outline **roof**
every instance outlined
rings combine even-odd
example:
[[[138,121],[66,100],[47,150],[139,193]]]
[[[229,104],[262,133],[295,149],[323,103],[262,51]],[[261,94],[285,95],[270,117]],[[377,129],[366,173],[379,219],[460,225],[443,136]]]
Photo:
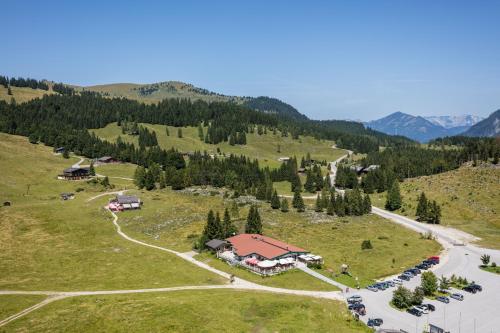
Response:
[[[82,170],[82,171],[89,172],[90,169],[87,167],[80,167],[74,168],[76,167],[72,167],[64,169],[64,173],[74,173],[74,172]]]
[[[232,245],[234,250],[238,256],[247,256],[253,254],[257,254],[265,258],[270,259],[282,256],[291,252],[307,253],[308,251],[290,244],[265,236],[257,234],[240,234],[227,239]]]
[[[134,196],[121,195],[117,195],[117,200],[119,204],[126,204],[139,203],[140,201],[138,197]]]
[[[104,156],[99,158],[98,157],[98,161],[104,161],[113,159],[113,157],[109,156]]]
[[[213,239],[205,243],[206,246],[212,249],[218,249],[220,246],[228,244],[227,241],[223,240],[215,239]]]

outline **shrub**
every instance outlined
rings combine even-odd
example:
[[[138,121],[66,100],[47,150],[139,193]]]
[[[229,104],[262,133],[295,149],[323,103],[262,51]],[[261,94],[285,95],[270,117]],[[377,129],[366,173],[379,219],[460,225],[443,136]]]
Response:
[[[492,262],[491,267],[497,267],[497,266],[496,262]]]
[[[364,240],[361,245],[361,249],[363,250],[372,249],[373,247],[370,240]]]
[[[84,188],[78,187],[80,188],[76,188],[75,191],[75,192],[79,193],[77,192],[80,192],[84,191]]]
[[[412,302],[412,292],[408,289],[402,286],[399,286],[393,293],[392,304],[398,308],[402,309],[411,306]]]

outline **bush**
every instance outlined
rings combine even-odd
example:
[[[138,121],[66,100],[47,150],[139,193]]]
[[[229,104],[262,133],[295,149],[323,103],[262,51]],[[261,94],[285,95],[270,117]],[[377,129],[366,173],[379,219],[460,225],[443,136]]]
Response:
[[[497,264],[494,262],[492,262],[491,267],[497,267]]]
[[[80,188],[76,188],[75,192],[78,192],[76,193],[84,191],[84,188],[78,187]]]
[[[309,268],[316,269],[320,269],[322,268],[322,264],[320,263],[308,263],[307,266]]]
[[[370,240],[364,240],[361,245],[361,249],[363,250],[372,249],[373,247]]]
[[[392,304],[398,308],[401,309],[406,308],[412,305],[412,292],[408,289],[402,286],[399,286],[393,293]]]

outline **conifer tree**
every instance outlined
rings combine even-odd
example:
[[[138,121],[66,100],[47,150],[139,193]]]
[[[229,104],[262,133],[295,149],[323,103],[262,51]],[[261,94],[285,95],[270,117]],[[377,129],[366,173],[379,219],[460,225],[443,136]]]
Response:
[[[285,213],[289,211],[289,207],[288,200],[286,198],[282,198],[281,205],[281,212],[284,212]]]
[[[204,237],[207,241],[220,238],[221,232],[220,218],[217,213],[217,218],[215,217],[214,212],[210,210],[207,217],[207,221],[203,233]]]
[[[95,171],[94,164],[92,161],[89,168],[89,172],[90,176],[94,176],[96,175]]]
[[[385,208],[391,211],[397,210],[397,209],[401,208],[402,203],[402,199],[400,194],[399,181],[395,180],[392,185],[387,194],[387,198],[385,206]]]
[[[69,153],[68,149],[64,149],[63,154],[62,153],[63,158],[68,159],[69,159]]]
[[[182,132],[182,128],[178,128],[177,135],[178,138],[182,138],[183,136]]]
[[[245,232],[248,233],[261,234],[262,232],[262,225],[260,215],[256,206],[252,205],[250,208],[247,218],[247,222],[245,228]]]
[[[329,201],[327,207],[326,212],[327,214],[332,216],[333,214],[334,216],[334,205],[332,201]]]
[[[233,201],[231,205],[231,215],[233,219],[236,218],[236,219],[239,218],[239,210],[238,205],[236,201]]]
[[[101,184],[103,187],[107,188],[111,187],[111,184],[110,184],[108,176],[106,176],[102,179]]]
[[[372,209],[371,200],[369,195],[367,194],[366,194],[363,199],[363,214],[367,214],[371,213]]]
[[[318,194],[316,199],[315,206],[315,212],[321,212],[323,211],[323,207],[322,200],[320,194]]]
[[[308,170],[306,174],[306,181],[304,184],[304,190],[308,192],[313,193],[317,190],[316,189],[314,185],[314,178],[311,170]]]
[[[151,171],[149,170],[147,171],[146,171],[144,179],[144,188],[149,191],[154,189],[155,187],[155,182],[154,177]]]
[[[417,220],[422,221],[427,221],[429,217],[429,208],[428,201],[426,197],[424,192],[422,192],[419,197],[417,206],[416,211]]]
[[[305,209],[304,201],[303,200],[300,191],[295,191],[292,203],[292,206],[297,209],[298,212],[303,212]]]
[[[138,166],[135,171],[134,176],[134,184],[140,189],[144,188],[145,184],[145,176],[146,172],[144,167],[142,166]]]
[[[222,226],[222,238],[227,238],[232,236],[236,234],[237,231],[236,228],[231,221],[231,220],[228,209],[226,208],[224,212],[224,214]]]
[[[274,190],[271,200],[271,207],[274,209],[279,209],[281,204],[279,198],[279,197],[276,190]]]
[[[428,222],[434,224],[438,224],[440,223],[441,213],[441,209],[439,205],[438,205],[436,201],[432,201],[429,206],[430,207],[429,210]]]
[[[198,135],[200,140],[203,141],[204,141],[204,136],[202,123],[200,123],[198,127]]]

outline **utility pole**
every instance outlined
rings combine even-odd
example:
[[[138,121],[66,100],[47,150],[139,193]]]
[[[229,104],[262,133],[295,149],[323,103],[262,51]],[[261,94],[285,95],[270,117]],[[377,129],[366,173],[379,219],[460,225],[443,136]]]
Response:
[[[461,333],[461,311],[459,314],[459,333]]]

